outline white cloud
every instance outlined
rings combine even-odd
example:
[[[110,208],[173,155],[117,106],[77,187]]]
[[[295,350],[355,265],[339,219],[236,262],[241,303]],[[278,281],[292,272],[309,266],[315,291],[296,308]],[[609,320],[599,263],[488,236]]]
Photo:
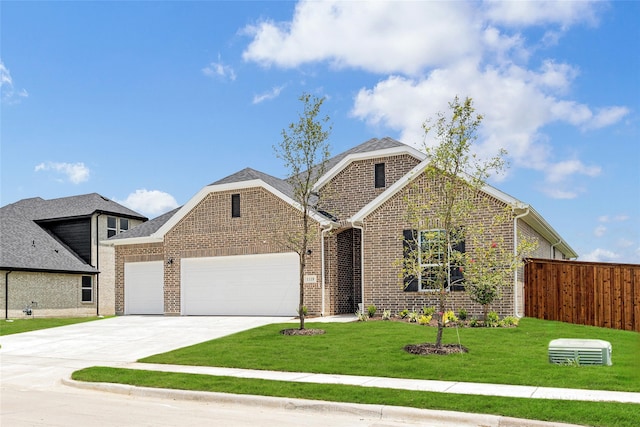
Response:
[[[465,2],[391,2],[379,1],[366,3],[335,1],[302,1],[297,4],[291,22],[281,22],[265,21],[245,28],[244,32],[253,37],[252,41],[243,54],[244,60],[253,61],[265,66],[294,67],[307,63],[327,61],[336,68],[358,68],[381,73],[391,73],[399,71],[408,74],[420,73],[425,67],[442,65],[473,53],[478,49],[477,33],[480,28],[471,5]],[[455,43],[451,40],[455,34]]]
[[[228,79],[235,82],[236,76],[235,71],[231,66],[224,64],[221,60],[220,55],[218,55],[218,62],[211,62],[209,65],[202,69],[202,73],[206,76],[211,77],[224,79]]]
[[[573,1],[559,0],[557,1],[488,1],[484,3],[487,18],[493,22],[511,26],[527,26],[543,24],[558,24],[564,27],[583,22],[593,25],[597,24],[596,8],[601,6],[598,1]]]
[[[602,223],[617,222],[622,222],[626,221],[630,219],[629,215],[625,214],[620,214],[613,216],[607,215],[603,215],[599,217],[598,216],[598,221]]]
[[[70,182],[74,184],[78,184],[87,181],[90,175],[90,171],[88,167],[86,167],[84,163],[80,162],[76,163],[52,162],[43,162],[35,166],[35,172],[46,171],[52,171],[61,174]]]
[[[24,89],[16,90],[9,69],[7,69],[3,62],[0,59],[0,94],[2,102],[9,104],[14,104],[20,102],[21,99],[28,97],[28,92]]]
[[[548,57],[537,64],[529,64],[532,53],[542,45],[556,42],[569,27],[580,24],[597,25],[597,15],[604,6],[597,2],[387,2],[383,1],[366,3],[334,1],[300,1],[290,22],[265,21],[244,29],[253,38],[243,53],[243,59],[263,65],[289,68],[323,62],[335,69],[360,69],[383,76],[374,87],[362,87],[356,94],[351,114],[372,126],[397,130],[402,141],[418,147],[435,143],[431,138],[424,141],[423,121],[449,109],[447,104],[456,96],[473,98],[476,109],[484,115],[477,146],[478,155],[491,157],[502,147],[508,151],[512,166],[538,170],[548,177],[540,187],[553,198],[574,198],[582,192],[572,181],[572,177],[593,178],[601,172],[597,165],[584,165],[578,160],[555,159],[545,126],[561,122],[585,131],[612,125],[621,121],[631,111],[623,106],[593,107],[567,97],[580,70],[572,65]],[[520,29],[535,27],[546,32],[540,40],[527,40]],[[548,182],[563,183],[550,190]]]
[[[599,225],[599,227],[598,225],[594,231],[594,235],[597,237],[601,237],[604,236],[608,228],[603,225]]]
[[[620,255],[618,253],[602,248],[598,248],[589,253],[579,257],[580,261],[605,262],[614,262],[620,259]]]
[[[178,207],[179,205],[173,196],[165,192],[154,190],[139,189],[128,195],[125,200],[117,202],[127,207],[150,217],[155,217]]]
[[[587,166],[578,160],[568,160],[548,165],[546,169],[547,176],[546,177],[547,182],[552,183],[560,183],[566,180],[568,176],[580,174],[592,177],[598,176],[601,172],[601,168],[597,166]]]
[[[252,103],[254,104],[258,104],[264,101],[270,100],[274,99],[278,97],[285,86],[281,86],[272,88],[270,91],[257,95],[254,96]]]

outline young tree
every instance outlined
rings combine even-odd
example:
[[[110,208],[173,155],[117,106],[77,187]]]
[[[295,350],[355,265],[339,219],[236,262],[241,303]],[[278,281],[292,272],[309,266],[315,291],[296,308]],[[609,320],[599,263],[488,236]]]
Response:
[[[413,230],[410,236],[404,235],[404,256],[401,263],[403,276],[412,279],[404,283],[416,283],[420,287],[434,292],[438,299],[438,305],[436,347],[441,347],[444,324],[443,318],[449,293],[447,287],[453,284],[462,271],[466,279],[476,271],[467,267],[471,259],[464,249],[467,242],[478,242],[482,233],[477,219],[480,212],[485,216],[492,213],[488,198],[484,196],[482,189],[491,174],[503,172],[505,166],[504,151],[489,159],[480,159],[471,152],[472,143],[477,139],[477,131],[483,116],[475,114],[471,98],[467,98],[461,103],[457,96],[449,105],[451,112],[450,118],[441,113],[432,127],[428,121],[423,125],[425,136],[435,129],[436,146],[424,146],[429,162],[424,172],[424,181],[414,180],[406,198],[407,206],[407,219]],[[495,212],[494,220],[503,217],[502,212]],[[485,283],[484,277],[473,283]]]
[[[288,181],[292,187],[294,200],[298,203],[300,210],[300,228],[291,230],[287,237],[288,244],[299,256],[299,302],[298,311],[300,322],[300,329],[303,330],[305,317],[307,311],[304,302],[304,276],[309,244],[316,236],[318,230],[309,223],[309,212],[312,202],[316,196],[312,192],[313,187],[317,181],[325,172],[326,162],[329,158],[329,145],[328,140],[331,129],[328,116],[319,117],[324,98],[320,98],[304,93],[298,98],[303,104],[303,110],[297,122],[292,123],[282,131],[282,141],[274,149],[278,158],[282,159],[290,175]]]
[[[464,271],[465,288],[471,300],[483,306],[483,321],[486,322],[489,307],[493,302],[502,298],[502,289],[511,282],[513,272],[523,265],[523,259],[530,255],[537,247],[537,243],[525,236],[519,235],[515,254],[506,243],[503,236],[491,236],[485,231],[484,227],[480,227],[479,232],[470,237],[473,239],[474,255],[466,260]],[[493,225],[497,227],[509,219],[499,216],[494,219]]]

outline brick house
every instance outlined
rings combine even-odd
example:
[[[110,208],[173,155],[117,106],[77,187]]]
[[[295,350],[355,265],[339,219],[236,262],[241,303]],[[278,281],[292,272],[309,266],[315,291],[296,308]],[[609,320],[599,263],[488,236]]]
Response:
[[[83,195],[47,200],[37,197],[18,201],[0,208],[0,306],[4,311],[5,318],[113,315],[115,311],[115,290],[114,248],[100,243],[106,239],[143,223],[147,218],[123,206],[96,193]]]
[[[287,233],[299,220],[299,210],[287,181],[250,169],[245,169],[205,187],[182,207],[108,240],[115,246],[116,314],[215,315],[295,315],[298,302],[298,256],[287,247]],[[360,305],[392,310],[411,309],[435,304],[434,293],[415,288],[405,288],[395,261],[403,256],[403,233],[409,225],[405,223],[406,204],[403,199],[411,183],[416,183],[428,196],[429,188],[422,173],[426,165],[423,153],[390,138],[370,140],[330,159],[324,176],[319,179],[314,189],[319,198],[309,217],[317,236],[310,243],[310,253],[305,273],[305,302],[310,314],[327,315],[355,312]],[[496,210],[510,207],[513,222],[502,230],[506,244],[514,245],[518,235],[524,234],[540,242],[535,257],[563,259],[576,257],[575,252],[533,208],[487,185],[484,192],[488,201]],[[502,300],[493,306],[503,315],[523,313],[522,272],[515,275]],[[451,303],[472,313],[480,313],[480,308],[471,303],[463,288],[449,288]]]

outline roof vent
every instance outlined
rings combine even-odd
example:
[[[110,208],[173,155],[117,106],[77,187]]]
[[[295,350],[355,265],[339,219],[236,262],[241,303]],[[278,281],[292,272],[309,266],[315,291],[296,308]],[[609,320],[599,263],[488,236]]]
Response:
[[[554,339],[549,344],[549,362],[557,364],[599,365],[612,365],[611,356],[612,351],[611,344],[607,341],[592,339]]]

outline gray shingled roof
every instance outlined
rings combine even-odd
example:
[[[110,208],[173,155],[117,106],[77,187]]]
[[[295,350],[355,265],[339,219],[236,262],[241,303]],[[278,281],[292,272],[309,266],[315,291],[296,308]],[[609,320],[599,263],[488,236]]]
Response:
[[[253,180],[261,180],[289,197],[293,198],[293,188],[287,181],[250,168],[246,168],[242,170],[219,180],[210,185],[216,185],[239,182]]]
[[[124,217],[146,220],[144,216],[95,193],[90,194],[47,200],[37,197],[23,200],[0,208],[0,268],[6,270],[50,271],[86,273],[96,273],[97,269],[87,264],[65,245],[44,229],[38,225],[36,221],[83,217],[89,216],[96,212],[109,213]]]
[[[143,223],[127,231],[119,233],[107,240],[111,241],[129,238],[145,237],[149,236],[158,230],[178,212],[182,208],[179,207],[175,209],[165,213],[153,219]]]
[[[390,137],[386,137],[381,139],[373,138],[359,145],[341,153],[331,158],[327,161],[325,170],[329,170],[339,163],[342,160],[349,155],[354,154],[381,150],[390,148],[406,146],[407,145]]]
[[[253,180],[261,180],[294,200],[293,188],[287,180],[278,178],[251,168],[246,168],[209,184],[216,185],[229,184]],[[359,145],[328,159],[325,169],[327,171],[336,165],[347,156],[351,154],[368,152],[403,146],[406,145],[392,138],[386,137],[381,139],[375,138],[369,140]],[[159,229],[177,213],[180,208],[178,208],[140,225],[126,232],[117,235],[109,239],[109,241],[130,238],[145,237],[149,236]],[[332,220],[337,220],[325,212],[313,212]]]

